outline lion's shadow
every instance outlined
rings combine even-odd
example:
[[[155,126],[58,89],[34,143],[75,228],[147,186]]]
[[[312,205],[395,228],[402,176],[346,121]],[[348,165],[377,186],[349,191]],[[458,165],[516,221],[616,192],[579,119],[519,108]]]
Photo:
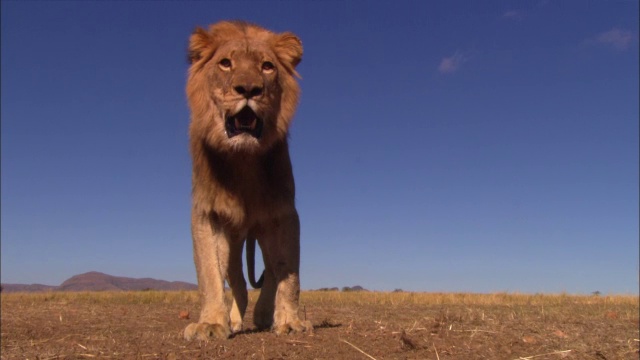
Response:
[[[261,329],[257,328],[252,328],[244,329],[236,333],[232,334],[230,338],[235,338],[233,337],[260,333],[268,333],[272,331],[269,329]],[[342,327],[343,325],[340,323],[332,323],[327,320],[323,320],[320,324],[314,324],[313,326],[314,330],[319,329],[325,329]]]

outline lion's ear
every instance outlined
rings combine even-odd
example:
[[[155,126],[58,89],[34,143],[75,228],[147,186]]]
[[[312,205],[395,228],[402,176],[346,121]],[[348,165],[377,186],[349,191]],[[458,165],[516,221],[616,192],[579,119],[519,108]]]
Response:
[[[201,28],[197,27],[191,36],[189,42],[188,57],[189,63],[193,64],[205,56],[205,53],[212,50],[213,42],[211,35]]]
[[[279,59],[295,76],[299,76],[295,70],[295,68],[301,61],[303,52],[302,43],[299,38],[292,33],[288,32],[279,34],[274,44],[274,50]]]

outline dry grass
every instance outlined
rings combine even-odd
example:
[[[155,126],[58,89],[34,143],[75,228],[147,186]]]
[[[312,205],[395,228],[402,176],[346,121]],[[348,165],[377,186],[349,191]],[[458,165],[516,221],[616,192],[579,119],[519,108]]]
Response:
[[[227,341],[185,342],[180,334],[188,322],[197,318],[200,306],[197,292],[146,292],[31,293],[1,294],[2,309],[1,359],[72,359],[95,358],[137,359],[192,359],[196,358],[257,359],[338,359],[342,358],[407,359],[638,359],[639,337],[639,300],[637,296],[590,296],[498,293],[494,294],[385,293],[377,292],[302,292],[301,297],[301,312],[312,321],[316,329],[314,335],[292,335],[284,338],[268,332],[256,332],[253,328],[251,311],[259,292],[250,291],[250,304],[245,320],[246,331]],[[193,318],[186,320],[182,312],[189,312]]]
[[[591,295],[547,294],[498,293],[490,294],[458,293],[382,292],[302,291],[300,300],[317,303],[368,305],[505,305],[547,306],[568,304],[579,305],[638,305],[639,296],[627,295],[619,295],[599,296]],[[56,301],[122,304],[150,304],[154,303],[177,304],[190,304],[199,302],[197,291],[155,291],[90,292],[53,292],[31,293],[6,293],[1,295],[4,300],[34,302],[45,301]],[[255,301],[259,295],[259,291],[249,290],[249,301]]]
[[[301,299],[313,302],[319,302],[369,305],[525,305],[530,306],[541,305],[560,305],[564,304],[585,305],[611,305],[638,304],[638,297],[630,295],[594,296],[559,294],[533,294],[507,293],[482,294],[464,293],[425,293],[403,292],[352,292],[322,291],[309,291],[301,293]]]
[[[2,299],[8,301],[14,302],[33,303],[44,301],[70,303],[109,304],[158,304],[162,303],[167,304],[188,304],[198,302],[198,293],[195,291],[125,291],[117,292],[105,291],[103,292],[53,292],[31,293],[10,293],[2,294]]]

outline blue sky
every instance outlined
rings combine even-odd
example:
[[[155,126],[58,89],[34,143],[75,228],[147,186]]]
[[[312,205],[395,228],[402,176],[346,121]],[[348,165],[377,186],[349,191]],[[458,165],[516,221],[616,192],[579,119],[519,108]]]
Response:
[[[639,143],[638,1],[410,1],[30,2],[1,2],[1,282],[58,284],[73,275],[94,270],[116,275],[196,282],[190,235],[190,162],[187,143],[188,111],[184,92],[187,39],[194,28],[226,19],[245,19],[276,31],[293,31],[303,40],[304,56],[299,68],[302,95],[290,139],[302,233],[302,289],[359,285],[372,290],[402,289],[411,291],[622,293],[638,293]]]

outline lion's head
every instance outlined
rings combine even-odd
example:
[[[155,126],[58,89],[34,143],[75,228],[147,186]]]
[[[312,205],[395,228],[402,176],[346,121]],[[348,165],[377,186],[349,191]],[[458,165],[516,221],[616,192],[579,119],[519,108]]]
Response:
[[[285,139],[298,101],[299,88],[295,79],[298,75],[295,68],[302,58],[302,42],[292,33],[276,34],[260,27],[242,22],[222,22],[211,26],[208,31],[197,28],[190,38],[189,51],[190,68],[187,84],[187,95],[192,114],[190,133],[193,141],[202,141],[211,148],[221,152],[262,152],[268,149],[276,142]]]

